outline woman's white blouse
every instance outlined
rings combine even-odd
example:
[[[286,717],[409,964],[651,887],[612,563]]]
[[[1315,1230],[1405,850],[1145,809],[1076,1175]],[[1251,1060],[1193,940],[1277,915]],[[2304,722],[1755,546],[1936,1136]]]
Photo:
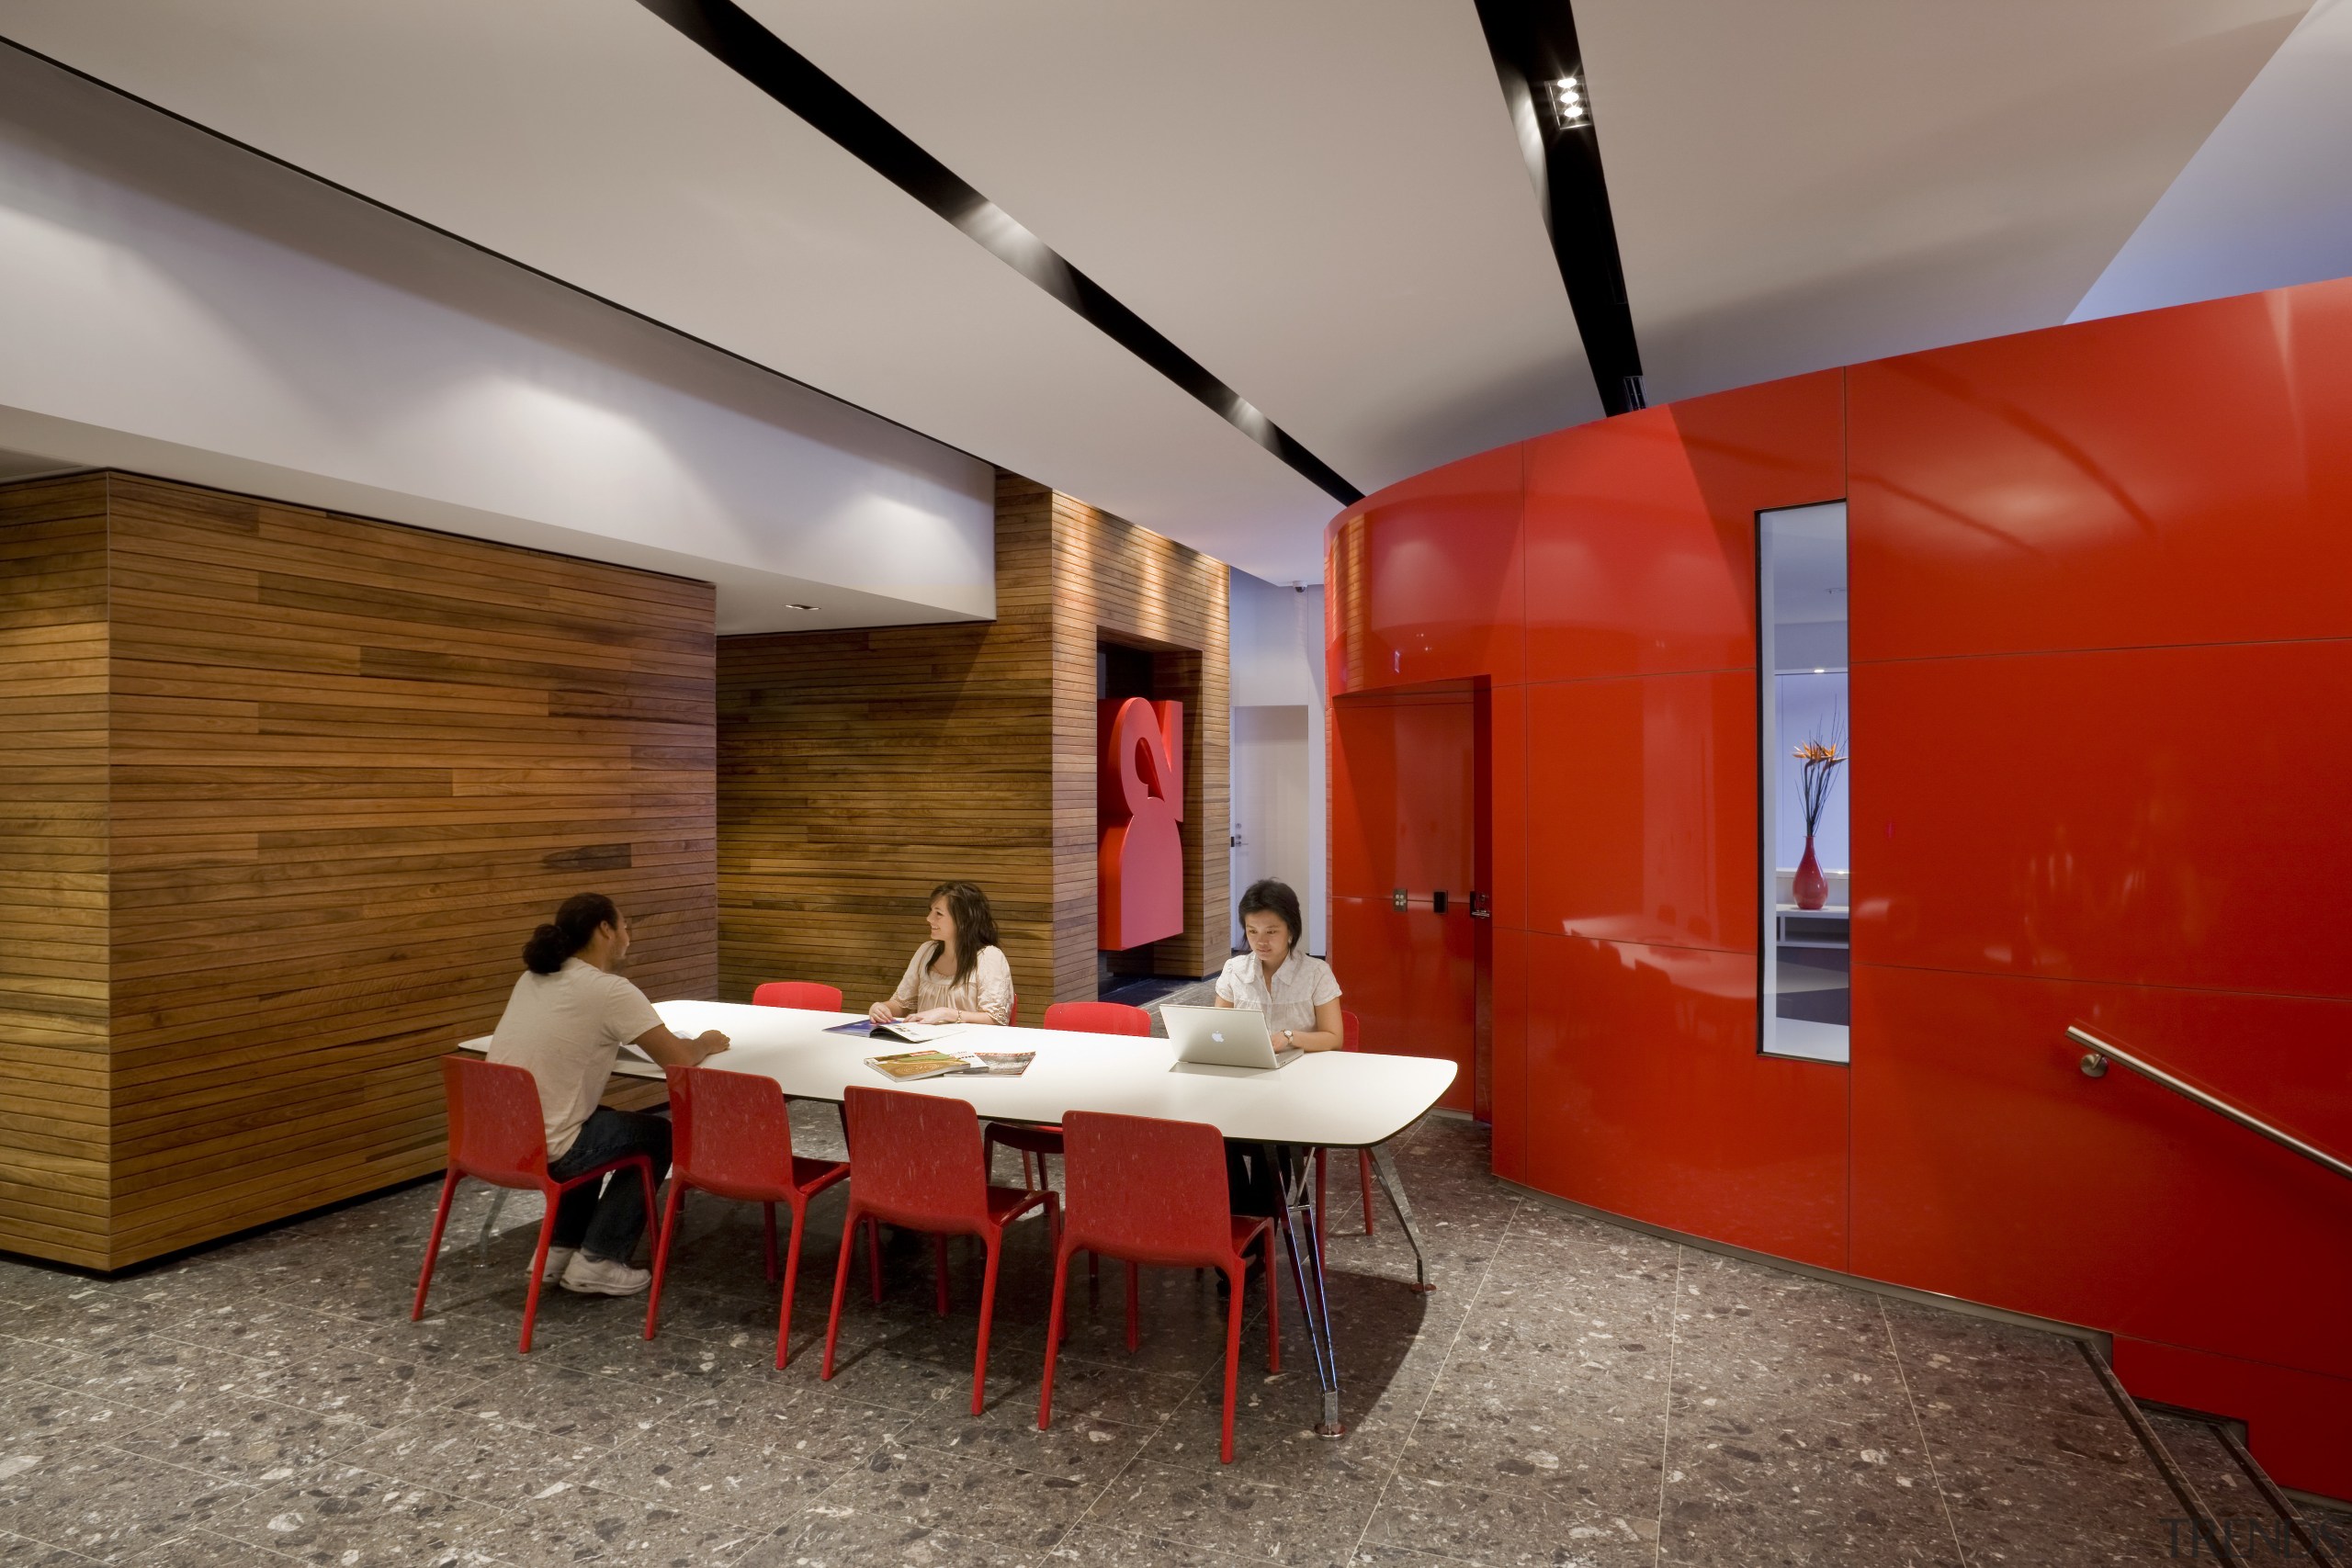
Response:
[[[1217,996],[1238,1008],[1259,1010],[1265,1014],[1270,1032],[1314,1030],[1317,1006],[1339,998],[1342,993],[1329,966],[1322,960],[1295,949],[1275,972],[1271,988],[1265,983],[1262,966],[1254,953],[1245,953],[1233,957],[1219,975],[1216,987]]]
[[[953,984],[933,973],[930,966],[938,944],[927,941],[918,948],[892,999],[904,1011],[920,1011],[949,1007],[962,1012],[986,1012],[1001,1025],[1009,1023],[1016,994],[1008,961],[999,947],[992,945],[980,949],[971,972],[960,982]]]

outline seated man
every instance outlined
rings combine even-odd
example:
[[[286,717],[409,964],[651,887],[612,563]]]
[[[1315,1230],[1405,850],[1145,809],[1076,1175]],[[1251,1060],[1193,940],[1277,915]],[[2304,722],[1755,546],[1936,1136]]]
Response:
[[[671,1125],[659,1116],[620,1111],[599,1105],[621,1043],[633,1042],[660,1064],[693,1065],[728,1048],[728,1038],[716,1030],[684,1041],[669,1032],[642,991],[616,972],[629,949],[629,924],[607,897],[581,893],[564,901],[552,923],[539,925],[523,952],[527,970],[517,981],[487,1052],[489,1061],[526,1067],[536,1080],[552,1175],[559,1181],[629,1154],[650,1155],[657,1179],[669,1169]],[[628,1295],[646,1289],[650,1274],[629,1262],[647,1222],[640,1184],[633,1176],[571,1190],[560,1201],[544,1276],[576,1292]]]

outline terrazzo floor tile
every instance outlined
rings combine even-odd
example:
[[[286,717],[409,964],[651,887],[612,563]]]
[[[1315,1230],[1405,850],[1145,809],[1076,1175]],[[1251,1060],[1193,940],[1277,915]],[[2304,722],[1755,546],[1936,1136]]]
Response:
[[[1525,1495],[1463,1488],[1399,1474],[1390,1483],[1370,1521],[1364,1541],[1505,1568],[1570,1563],[1603,1568],[1651,1564],[1657,1556],[1656,1523],[1649,1518],[1629,1518],[1578,1509]]]
[[[1038,1553],[1053,1545],[1085,1512],[1102,1489],[1100,1482],[1007,1469],[973,1457],[891,1443],[852,1468],[828,1492],[821,1506],[828,1514],[836,1508],[908,1518],[915,1524],[991,1541],[1001,1547]]]
[[[1023,1568],[1037,1561],[1038,1553],[878,1511],[820,1508],[795,1532],[755,1546],[735,1561],[742,1568],[873,1568],[885,1563],[910,1568]]]
[[[222,1485],[211,1478],[96,1442],[51,1439],[32,1444],[0,1444],[0,1528],[46,1546],[66,1549],[102,1562],[117,1562],[194,1529],[253,1495],[250,1488]]]
[[[1152,1463],[1148,1455],[1112,1482],[1086,1516],[1086,1521],[1131,1535],[1153,1538],[1246,1559],[1317,1568],[1334,1568],[1346,1562],[1382,1493],[1382,1481],[1340,1482],[1310,1473],[1283,1486],[1267,1483],[1287,1476]]]
[[[2103,1565],[2177,1562],[2194,1555],[2194,1534],[2178,1499],[2162,1483],[2068,1467],[1943,1477],[1955,1529],[1971,1562],[1999,1568],[2099,1568]]]
[[[1244,1568],[1261,1560],[1114,1529],[1089,1520],[1079,1525],[1043,1558],[1042,1568]]]
[[[481,1539],[499,1562],[529,1568],[590,1562],[639,1568],[707,1568],[735,1562],[749,1551],[779,1538],[775,1529],[715,1510],[683,1508],[582,1487],[564,1486],[548,1492],[503,1515]]]
[[[485,1505],[365,1470],[331,1463],[306,1476],[258,1491],[239,1509],[209,1523],[209,1529],[297,1559],[347,1568],[404,1568],[493,1561],[490,1541],[506,1521],[503,1513]]]
[[[463,1390],[457,1397],[443,1403],[461,1416],[529,1428],[552,1437],[607,1450],[628,1436],[647,1431],[698,1397],[695,1393],[582,1371],[552,1361],[531,1361]],[[425,1414],[421,1402],[411,1416]]]
[[[335,1455],[346,1464],[502,1508],[516,1506],[557,1482],[582,1482],[595,1461],[608,1453],[608,1446],[572,1435],[550,1434],[489,1419],[454,1427],[444,1419],[435,1418],[381,1431],[369,1430],[360,1441]]]
[[[1758,1563],[1886,1565],[1961,1563],[1961,1551],[1935,1477],[1915,1438],[1909,1447],[1889,1446],[1885,1436],[1820,1426],[1670,1443],[1661,1524],[1661,1561],[1713,1564],[1730,1560]]]
[[[310,1471],[366,1443],[377,1429],[346,1415],[304,1409],[230,1394],[206,1404],[149,1419],[130,1431],[112,1435],[111,1441],[125,1450],[228,1481],[257,1485],[284,1481],[295,1473]]]

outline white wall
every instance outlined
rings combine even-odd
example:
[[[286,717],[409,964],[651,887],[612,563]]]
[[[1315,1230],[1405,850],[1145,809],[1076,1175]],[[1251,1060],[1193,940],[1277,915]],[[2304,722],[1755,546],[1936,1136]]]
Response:
[[[988,464],[637,319],[211,137],[11,49],[0,46],[0,446],[67,466],[112,466],[716,581],[721,632],[956,620],[993,615],[993,473]]]
[[[1305,705],[1308,714],[1308,798],[1306,806],[1308,841],[1313,847],[1307,887],[1301,888],[1309,952],[1328,954],[1329,853],[1325,669],[1323,655],[1324,590],[1320,584],[1298,589],[1272,584],[1235,569],[1230,574],[1229,622],[1230,701],[1233,706]]]

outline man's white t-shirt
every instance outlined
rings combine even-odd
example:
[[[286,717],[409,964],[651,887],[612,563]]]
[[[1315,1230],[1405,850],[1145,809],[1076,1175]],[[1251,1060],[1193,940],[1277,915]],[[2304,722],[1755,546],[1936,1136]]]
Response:
[[[1252,952],[1235,955],[1225,966],[1216,984],[1216,995],[1237,1007],[1263,1011],[1269,1031],[1278,1035],[1283,1030],[1306,1032],[1316,1028],[1316,1010],[1321,1004],[1340,998],[1341,993],[1333,973],[1324,961],[1295,948],[1276,970],[1272,987],[1266,985],[1262,965]]]
[[[646,995],[629,981],[574,957],[554,974],[543,976],[526,970],[516,982],[486,1055],[490,1062],[525,1066],[533,1076],[540,1100],[549,1159],[559,1158],[571,1148],[580,1128],[600,1102],[620,1046],[662,1023]]]

